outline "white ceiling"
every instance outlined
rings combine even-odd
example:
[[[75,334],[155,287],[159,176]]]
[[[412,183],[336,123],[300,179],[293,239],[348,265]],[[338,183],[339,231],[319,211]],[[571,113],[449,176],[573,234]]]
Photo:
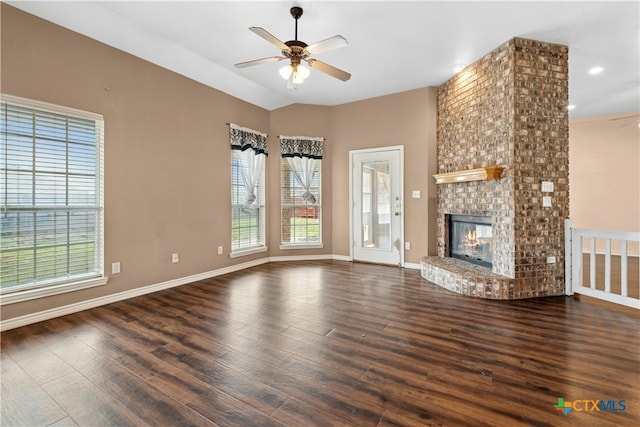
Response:
[[[239,98],[270,110],[294,103],[336,105],[422,87],[439,85],[453,76],[452,65],[460,63],[470,64],[514,36],[567,45],[569,49],[570,103],[576,105],[570,118],[640,112],[640,1],[619,2],[569,1],[495,1],[209,1],[96,1],[71,2],[49,1],[6,1],[13,6],[174,71]],[[320,60],[352,73],[351,79],[345,83],[314,70],[309,78],[297,90],[287,89],[278,72],[283,63],[272,63],[236,70],[234,63],[280,54],[276,47],[248,30],[250,26],[262,27],[283,41],[294,39],[294,21],[288,10],[294,5],[303,7],[304,13],[299,22],[298,39],[310,44],[338,34],[349,40],[349,46],[316,56]],[[587,72],[595,65],[605,70],[595,77]]]

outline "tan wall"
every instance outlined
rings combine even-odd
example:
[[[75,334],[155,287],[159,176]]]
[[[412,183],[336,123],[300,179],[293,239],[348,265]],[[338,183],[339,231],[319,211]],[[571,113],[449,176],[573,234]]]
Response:
[[[571,216],[574,227],[604,230],[631,231],[640,231],[640,129],[638,125],[640,115],[622,114],[613,116],[571,120],[569,137],[570,175],[570,194]],[[629,251],[638,254],[638,245],[629,246]]]
[[[230,154],[227,121],[267,132],[269,128],[269,112],[110,47],[2,4],[1,88],[4,93],[103,114],[105,120],[105,272],[110,273],[111,262],[120,261],[122,272],[111,277],[105,286],[1,307],[4,319],[209,271],[252,259],[229,259],[230,229]],[[180,262],[172,265],[170,256],[171,252],[180,252]],[[217,255],[217,245],[224,245],[225,255]]]
[[[435,253],[435,224],[427,224],[427,208],[435,206],[435,191],[431,174],[435,173],[435,89],[427,88],[337,107],[294,105],[270,112],[6,5],[2,3],[2,92],[13,95],[104,114],[105,121],[105,272],[109,274],[111,262],[121,262],[122,273],[111,276],[106,286],[3,306],[1,315],[3,320],[205,272],[268,256],[335,254],[348,256],[348,152],[352,149],[390,145],[405,145],[405,234],[412,247],[406,254],[406,262],[417,263],[427,252],[427,240],[433,241],[431,251]],[[280,250],[279,219],[279,134],[325,136],[326,143],[323,167],[323,250]],[[267,242],[270,252],[234,259],[228,258],[230,237],[230,163],[227,121],[269,133],[270,156],[267,165]],[[172,252],[180,252],[180,263],[172,264],[169,257]],[[422,199],[410,199],[410,190],[422,190]],[[217,245],[224,245],[225,255],[219,256],[216,252]],[[334,248],[333,239],[338,240],[339,248]]]
[[[417,264],[423,255],[436,255],[435,219],[435,135],[436,105],[434,88],[425,88],[334,107],[295,105],[270,112],[20,11],[2,3],[1,8],[1,92],[103,114],[106,126],[105,167],[106,240],[105,266],[117,261],[122,262],[122,273],[111,277],[106,286],[1,307],[3,320],[237,264],[266,256],[321,254],[349,255],[348,163],[350,150],[395,145],[405,146],[405,239],[413,244],[411,250],[405,252],[405,262]],[[279,251],[279,134],[327,137],[323,173],[323,250]],[[229,260],[230,226],[230,154],[227,121],[269,133],[270,155],[267,164],[267,182],[270,201],[267,212],[269,253]],[[606,204],[601,202],[597,209],[608,209],[607,215],[619,215],[623,212],[610,206],[631,206],[625,225],[638,218],[638,135],[629,134],[621,153],[595,147],[598,140],[614,145],[606,131],[596,138],[594,130],[586,130],[599,157],[610,155],[616,173],[622,173],[629,186]],[[582,162],[593,161],[587,153],[574,154],[579,127],[572,127],[572,167],[571,210],[577,225],[595,223],[589,216],[593,203],[581,195],[593,190],[594,184],[581,185]],[[599,198],[612,196],[603,180],[599,182]],[[172,265],[169,253],[179,251],[181,262]],[[411,199],[411,190],[422,190],[422,199]],[[217,256],[216,246],[224,245],[225,255]],[[608,227],[616,226],[624,221],[612,220]]]
[[[386,96],[333,107],[327,107],[295,104],[271,112],[270,139],[270,179],[276,182],[279,178],[278,134],[292,135],[322,136],[326,138],[323,166],[323,240],[326,246],[321,250],[279,250],[279,221],[270,221],[270,255],[298,255],[333,254],[349,257],[349,150],[397,145],[404,145],[405,151],[404,201],[405,205],[405,240],[411,242],[411,250],[405,251],[405,263],[419,263],[421,257],[435,251],[435,228],[435,221],[427,221],[429,207],[435,212],[435,184],[431,175],[435,173],[435,88],[425,88]],[[278,218],[280,195],[271,183],[272,197],[270,212],[272,218]],[[419,199],[411,199],[411,190],[421,190],[423,196]]]
[[[269,228],[269,251],[271,256],[301,256],[325,254],[332,254],[331,234],[332,224],[332,193],[331,178],[332,170],[330,158],[334,142],[329,138],[330,126],[330,107],[295,104],[272,111],[270,115],[269,146],[269,188],[271,189],[269,203],[270,220],[268,224]],[[321,171],[322,175],[321,191],[322,215],[322,238],[324,246],[322,249],[291,249],[281,250],[279,246],[281,242],[280,235],[280,205],[281,201],[280,184],[280,146],[279,135],[296,136],[325,137],[324,154]]]
[[[421,258],[428,253],[435,253],[435,215],[429,222],[427,213],[430,208],[435,212],[435,185],[432,176],[435,172],[435,88],[424,88],[333,107],[331,111],[331,152],[333,203],[333,253],[346,256],[350,255],[349,240],[349,150],[400,145],[404,145],[404,213],[405,241],[411,242],[411,250],[405,251],[405,263],[419,263]],[[420,199],[411,198],[411,190],[419,190],[423,193]],[[431,247],[426,243],[432,241]]]

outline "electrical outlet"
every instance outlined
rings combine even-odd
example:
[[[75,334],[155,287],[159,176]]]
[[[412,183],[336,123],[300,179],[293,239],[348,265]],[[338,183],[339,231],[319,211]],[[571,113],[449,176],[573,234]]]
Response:
[[[411,243],[409,242],[405,242],[405,250],[410,250],[411,248]]]
[[[222,255],[223,253],[223,246],[218,246],[217,249],[217,253],[218,255]]]
[[[548,264],[552,264],[556,263],[556,257],[554,256],[548,256],[547,258],[547,262]]]
[[[113,263],[112,264],[112,274],[119,274],[121,271],[121,267],[120,262],[115,262]]]
[[[549,196],[544,196],[542,202],[543,200],[543,207],[551,207],[552,205],[552,198]]]
[[[179,253],[172,253],[171,257],[172,263],[178,263],[179,261]]]
[[[421,198],[421,191],[419,190],[413,190],[412,193],[412,198],[417,199]]]

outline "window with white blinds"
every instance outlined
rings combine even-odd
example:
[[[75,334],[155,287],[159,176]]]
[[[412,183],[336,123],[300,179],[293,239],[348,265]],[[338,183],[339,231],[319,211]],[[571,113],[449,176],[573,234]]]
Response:
[[[258,171],[257,182],[254,191],[255,200],[251,203],[250,207],[246,207],[247,191],[245,179],[247,162],[243,162],[241,158],[243,154],[254,154],[249,150],[243,152],[236,150],[232,150],[232,229],[231,250],[232,255],[249,251],[265,248],[265,208],[264,167]]]
[[[231,257],[241,256],[266,251],[265,238],[265,161],[268,155],[267,134],[255,130],[229,123],[232,167],[232,189]]]
[[[33,289],[54,288],[57,294],[66,285],[88,284],[94,278],[103,278],[103,120],[100,115],[3,95],[1,100],[0,135],[0,290],[3,297],[3,304],[7,302],[5,296]],[[94,280],[90,286],[106,282]],[[48,295],[45,291],[37,295]]]
[[[281,249],[300,247],[316,247],[322,244],[321,217],[321,160],[306,159],[315,162],[308,187],[303,186],[300,180],[295,178],[295,174],[286,158],[281,158],[281,219],[282,223],[281,232]],[[314,200],[306,200],[303,196],[307,191],[314,195]]]

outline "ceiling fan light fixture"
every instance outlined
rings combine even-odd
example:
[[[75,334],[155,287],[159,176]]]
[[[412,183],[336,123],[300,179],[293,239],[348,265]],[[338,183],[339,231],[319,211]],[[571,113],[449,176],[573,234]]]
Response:
[[[299,84],[303,83],[304,80],[309,77],[310,73],[309,69],[302,65],[296,65],[298,66],[294,68],[293,75],[293,79],[294,83]]]
[[[308,68],[300,64],[289,64],[279,69],[279,72],[282,78],[289,81],[290,85],[297,85],[302,84],[307,77],[311,74]]]
[[[294,71],[292,66],[289,64],[285,66],[281,68],[280,67],[279,73],[283,79],[288,80],[291,76],[293,72]]]

